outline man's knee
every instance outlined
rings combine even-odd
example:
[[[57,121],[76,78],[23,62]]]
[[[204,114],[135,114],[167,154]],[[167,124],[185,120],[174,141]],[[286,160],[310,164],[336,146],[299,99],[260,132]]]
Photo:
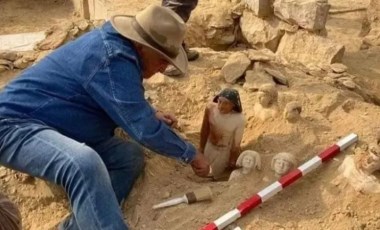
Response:
[[[65,158],[66,164],[65,162],[59,171],[59,178],[62,180],[57,182],[63,186],[64,184],[73,182],[76,183],[80,181],[86,181],[87,179],[91,179],[96,174],[99,180],[102,177],[107,177],[108,173],[106,167],[103,162],[99,155],[91,148],[83,144],[74,149],[75,152],[69,154],[70,156],[69,158]]]

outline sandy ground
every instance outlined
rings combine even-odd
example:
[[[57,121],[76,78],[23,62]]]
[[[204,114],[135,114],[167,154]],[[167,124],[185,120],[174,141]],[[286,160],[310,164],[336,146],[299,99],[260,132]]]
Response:
[[[353,132],[357,133],[360,138],[359,143],[294,184],[237,221],[237,225],[246,230],[261,229],[267,230],[278,229],[342,229],[380,229],[380,215],[377,210],[380,198],[377,194],[362,194],[355,192],[348,184],[334,180],[338,175],[337,169],[346,154],[352,154],[355,147],[360,147],[374,140],[375,132],[380,126],[378,116],[380,109],[377,105],[365,102],[354,92],[347,89],[338,84],[327,82],[322,78],[313,77],[291,67],[278,66],[289,78],[289,87],[278,86],[280,115],[264,122],[254,116],[253,107],[257,100],[257,93],[245,90],[240,84],[231,85],[240,92],[247,123],[243,139],[243,149],[253,149],[262,155],[262,170],[245,179],[234,183],[222,182],[214,182],[194,176],[189,166],[147,151],[146,155],[147,165],[145,170],[123,208],[126,219],[133,230],[145,229],[170,230],[197,229],[232,209],[240,203],[276,180],[270,168],[271,158],[280,151],[291,151],[301,164],[335,142],[341,137]],[[229,55],[225,52],[216,52],[206,48],[196,48],[201,54],[201,58],[191,63],[188,75],[179,79],[171,79],[159,74],[145,83],[147,95],[152,104],[165,110],[174,112],[180,121],[180,128],[176,131],[196,144],[198,143],[201,120],[205,106],[220,89],[227,86],[221,74],[220,65]],[[11,170],[0,167],[0,190],[10,196],[19,206],[23,216],[24,228],[32,230],[51,230],[69,212],[67,200],[60,189]],[[380,96],[380,85],[379,46],[360,51],[360,31],[363,11],[330,15],[327,26],[329,37],[345,44],[347,49],[346,55],[343,61],[348,67],[348,72],[356,76],[355,81],[364,87],[364,91]],[[20,0],[0,0],[0,34],[36,31],[44,30],[52,24],[72,18],[72,9],[68,1],[62,0],[53,1],[41,0],[28,4]],[[211,202],[183,205],[160,210],[152,210],[151,206],[166,198],[182,194],[204,185],[211,186],[215,198]],[[301,120],[294,124],[287,123],[282,116],[283,109],[288,101],[299,101],[303,108]],[[159,3],[159,1],[135,2],[132,9],[119,0],[114,2],[116,11],[131,11],[142,8],[149,3]],[[0,88],[15,76],[18,72],[8,72],[0,74]],[[336,7],[347,7],[353,4],[366,5],[360,1],[336,1],[330,1]],[[347,102],[351,103],[350,110],[342,109]],[[201,12],[204,2],[196,10]],[[37,16],[43,13],[44,17]]]

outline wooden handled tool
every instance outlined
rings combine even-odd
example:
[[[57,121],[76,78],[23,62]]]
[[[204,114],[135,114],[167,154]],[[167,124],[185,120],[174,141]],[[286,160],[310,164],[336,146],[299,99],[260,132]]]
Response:
[[[200,201],[211,200],[212,198],[212,193],[210,188],[208,187],[202,187],[192,192],[188,192],[182,197],[171,199],[161,203],[153,206],[153,209],[156,209],[176,205],[181,203],[185,203],[190,204]]]

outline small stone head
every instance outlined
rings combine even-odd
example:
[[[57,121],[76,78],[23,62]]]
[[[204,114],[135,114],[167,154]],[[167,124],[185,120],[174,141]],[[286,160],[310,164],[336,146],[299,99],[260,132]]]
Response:
[[[259,102],[264,108],[267,108],[276,103],[278,98],[278,94],[277,90],[274,85],[269,84],[265,84],[259,88],[258,96]]]
[[[299,120],[301,116],[300,115],[302,111],[302,107],[300,103],[295,101],[291,102],[290,102],[285,106],[284,113],[284,117],[288,122],[293,123]]]
[[[261,158],[258,152],[250,150],[247,150],[242,152],[237,160],[237,166],[241,166],[242,168],[249,169],[255,168],[259,170],[261,170]]]
[[[280,177],[281,176],[285,175],[287,173],[293,168],[294,168],[296,164],[296,160],[294,156],[290,153],[284,152],[280,152],[274,156],[271,163],[271,167],[275,172],[276,176]]]
[[[367,174],[371,174],[376,171],[380,169],[380,147],[377,143],[373,143],[369,145],[367,153],[361,155],[358,161],[358,168],[362,170]]]

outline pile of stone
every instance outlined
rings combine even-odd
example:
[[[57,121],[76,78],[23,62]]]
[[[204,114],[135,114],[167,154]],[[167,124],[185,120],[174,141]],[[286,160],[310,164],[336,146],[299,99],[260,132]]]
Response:
[[[19,69],[23,69],[31,65],[37,58],[35,52],[25,52],[5,51],[0,51],[0,73],[5,71],[8,70]]]
[[[240,21],[241,30],[243,35],[251,46],[260,48],[263,47],[270,49],[287,62],[292,63],[299,63],[308,66],[312,65],[317,66],[329,65],[337,62],[341,62],[345,50],[344,46],[333,41],[325,37],[326,33],[325,27],[330,6],[326,0],[276,0],[272,1],[264,0],[245,0],[246,5],[249,10],[245,10]]]
[[[330,6],[326,0],[240,0],[222,1],[210,0],[208,3],[213,11],[203,10],[201,13],[195,12],[191,19],[187,38],[187,42],[193,46],[207,46],[217,50],[230,48],[239,45],[243,48],[252,48],[257,50],[266,49],[271,51],[285,64],[300,64],[306,67],[319,67],[331,65],[333,63],[340,63],[343,57],[345,50],[344,46],[333,41],[326,37],[327,33],[325,27]]]
[[[103,23],[103,21],[98,21],[80,20],[76,22],[65,23],[60,25],[56,25],[45,31],[46,38],[36,43],[33,49],[25,51],[13,50],[0,50],[0,72],[16,69],[24,69],[36,62],[40,60],[49,53],[53,50],[59,47],[67,42],[72,40],[91,30],[97,26]]]

